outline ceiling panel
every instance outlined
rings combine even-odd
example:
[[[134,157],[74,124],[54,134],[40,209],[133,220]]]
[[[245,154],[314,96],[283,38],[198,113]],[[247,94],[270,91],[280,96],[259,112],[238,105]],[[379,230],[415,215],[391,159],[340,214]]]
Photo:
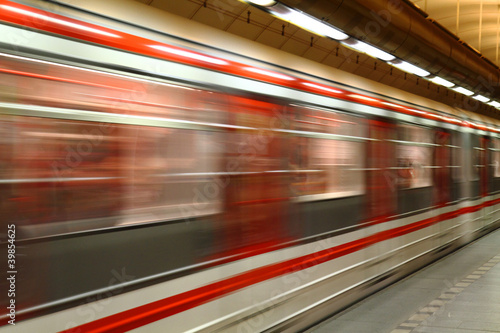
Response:
[[[261,32],[256,40],[258,42],[272,47],[279,48],[285,43],[288,38],[278,33],[276,29],[266,29]]]
[[[309,47],[303,54],[302,56],[305,58],[318,62],[322,62],[328,54],[328,52],[321,50],[316,49],[311,47]]]
[[[500,21],[500,0],[441,0],[437,1],[425,0],[413,0],[412,2],[419,6],[423,10],[432,18],[477,50],[485,57],[497,65],[500,65],[498,57]]]
[[[236,18],[229,13],[215,9],[201,6],[192,17],[192,19],[199,22],[222,30],[226,30]]]
[[[189,1],[185,2],[184,5],[180,6],[178,1],[150,0],[142,0],[141,2],[145,3],[151,6],[167,11],[180,16],[190,18],[200,9],[200,5]]]
[[[258,26],[249,24],[243,21],[239,20],[234,20],[230,26],[228,27],[227,31],[236,35],[252,40],[256,40],[258,36],[262,33],[262,28]]]

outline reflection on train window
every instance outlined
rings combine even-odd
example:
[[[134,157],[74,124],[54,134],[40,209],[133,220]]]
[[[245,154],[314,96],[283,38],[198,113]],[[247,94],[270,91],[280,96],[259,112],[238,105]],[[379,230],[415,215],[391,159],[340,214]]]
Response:
[[[296,136],[292,138],[290,161],[293,172],[292,191],[295,196],[319,195],[317,198],[359,194],[364,190],[364,175],[361,170],[364,164],[364,141],[365,125],[363,119],[349,115],[306,107],[296,106],[292,118],[292,128],[298,132]]]
[[[400,125],[398,128],[397,152],[396,153],[397,158],[398,184],[400,188],[414,188],[431,186],[432,182],[432,166],[431,166],[433,146],[432,132],[426,128],[410,125]]]

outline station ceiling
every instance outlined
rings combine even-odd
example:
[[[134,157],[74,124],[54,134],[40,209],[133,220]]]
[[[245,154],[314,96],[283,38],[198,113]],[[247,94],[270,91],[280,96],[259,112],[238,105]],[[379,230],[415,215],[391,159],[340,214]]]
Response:
[[[314,35],[309,32],[285,22],[259,9],[241,1],[234,0],[135,0],[145,4],[228,32],[326,65],[365,77],[372,80],[434,99],[438,99],[449,105],[456,105],[457,95],[447,89],[427,82],[412,75],[407,75],[403,72],[395,70],[384,62],[353,51],[344,47],[336,41]],[[428,15],[427,19],[436,21],[457,37],[457,42],[466,43],[481,53],[486,58],[498,66],[499,54],[500,0],[413,0],[413,3]],[[288,5],[295,3],[304,7],[315,6],[320,2],[328,4],[330,0],[285,0]],[[499,111],[484,105],[472,111],[499,118]],[[331,2],[342,2],[341,0]]]
[[[428,14],[430,18],[434,19],[454,34],[481,53],[485,57],[500,67],[499,58],[500,9],[500,0],[413,0],[412,2]]]

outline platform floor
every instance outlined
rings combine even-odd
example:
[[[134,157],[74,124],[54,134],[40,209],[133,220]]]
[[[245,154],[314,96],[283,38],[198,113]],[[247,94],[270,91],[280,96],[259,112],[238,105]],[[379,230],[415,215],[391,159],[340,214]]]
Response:
[[[500,228],[480,239],[373,295],[309,330],[308,333],[404,333],[417,332],[440,333],[463,333],[500,332]]]

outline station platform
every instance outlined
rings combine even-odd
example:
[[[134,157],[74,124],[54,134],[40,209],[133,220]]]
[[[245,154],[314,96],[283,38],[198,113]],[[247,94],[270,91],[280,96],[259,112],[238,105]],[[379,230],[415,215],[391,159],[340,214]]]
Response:
[[[386,288],[306,331],[310,333],[404,333],[417,332],[440,333],[461,333],[500,332],[500,228],[493,232]]]

